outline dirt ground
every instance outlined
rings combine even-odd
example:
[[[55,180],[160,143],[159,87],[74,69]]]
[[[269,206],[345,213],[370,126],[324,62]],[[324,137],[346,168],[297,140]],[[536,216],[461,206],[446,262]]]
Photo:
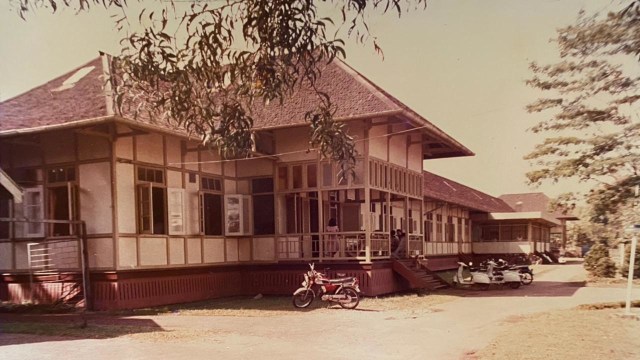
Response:
[[[584,287],[585,274],[580,264],[562,265],[540,265],[533,284],[519,289],[494,289],[482,292],[452,291],[443,295],[407,298],[393,306],[394,298],[366,300],[354,311],[319,306],[309,311],[289,309],[289,298],[269,300],[284,303],[262,316],[254,311],[228,316],[203,312],[170,312],[161,315],[113,316],[98,315],[88,318],[86,329],[77,318],[69,320],[63,316],[51,316],[44,334],[58,334],[61,326],[81,334],[107,328],[99,338],[81,338],[75,333],[59,336],[0,333],[0,358],[5,359],[164,359],[208,359],[212,358],[233,359],[257,358],[262,359],[290,359],[302,356],[308,359],[502,359],[495,346],[505,347],[495,340],[505,338],[504,332],[527,322],[513,319],[533,319],[538,322],[536,334],[547,337],[555,332],[556,322],[536,313],[558,313],[573,317],[576,305],[624,300],[625,288]],[[0,332],[8,326],[26,326],[36,320],[27,316],[14,317],[0,314]],[[608,359],[624,358],[621,354],[612,354]],[[611,343],[623,342],[620,337],[612,337]],[[640,299],[640,292],[636,288],[633,299]],[[543,359],[555,359],[551,351]]]

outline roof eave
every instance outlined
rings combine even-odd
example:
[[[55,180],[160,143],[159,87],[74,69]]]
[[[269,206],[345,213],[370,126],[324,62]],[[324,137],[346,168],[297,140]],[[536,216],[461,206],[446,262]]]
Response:
[[[452,137],[430,122],[414,112],[405,109],[401,111],[402,115],[411,122],[414,126],[422,128],[430,135],[442,141],[449,146],[453,150],[445,153],[437,154],[430,156],[426,155],[422,158],[426,159],[447,158],[451,157],[472,156],[476,154]]]

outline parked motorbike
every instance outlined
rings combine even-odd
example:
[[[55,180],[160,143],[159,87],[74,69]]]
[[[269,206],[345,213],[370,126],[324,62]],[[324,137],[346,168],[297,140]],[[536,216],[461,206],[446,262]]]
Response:
[[[311,305],[316,296],[320,296],[321,300],[338,303],[342,308],[351,309],[355,309],[359,303],[360,291],[358,278],[354,277],[347,277],[336,279],[330,279],[324,274],[315,270],[312,262],[309,271],[304,274],[304,280],[301,287],[296,290],[293,294],[293,305],[297,308],[305,308]]]
[[[517,272],[520,276],[522,285],[530,285],[533,280],[533,270],[527,265],[515,265],[509,264],[506,260],[499,259],[496,265],[495,270],[501,271],[508,270]]]
[[[500,271],[495,270],[496,263],[492,261],[488,261],[486,271],[482,271],[474,268],[470,268],[471,278],[464,278],[464,268],[469,266],[461,262],[458,262],[459,266],[457,273],[454,277],[453,281],[456,286],[464,286],[469,285],[477,287],[482,290],[486,290],[493,284],[507,285],[513,289],[519,288],[521,284],[521,279],[518,273],[510,270]]]

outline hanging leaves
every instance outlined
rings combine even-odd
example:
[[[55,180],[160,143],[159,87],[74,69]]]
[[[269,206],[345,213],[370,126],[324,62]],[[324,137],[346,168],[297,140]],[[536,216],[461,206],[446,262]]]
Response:
[[[427,0],[277,0],[177,1],[154,1],[129,20],[126,10],[126,0],[13,0],[22,18],[36,7],[51,7],[55,13],[62,5],[81,11],[98,6],[121,10],[115,18],[117,28],[130,31],[121,41],[122,51],[113,63],[115,97],[117,107],[122,114],[186,130],[201,137],[203,141],[218,148],[222,155],[229,157],[246,156],[251,148],[252,106],[257,101],[267,104],[274,102],[282,103],[300,87],[314,88],[323,66],[337,58],[346,58],[343,37],[351,36],[363,44],[370,41],[367,19],[373,14],[392,12],[398,15],[419,7],[426,7]],[[311,127],[311,144],[318,147],[322,155],[339,162],[346,174],[355,166],[355,146],[344,125],[332,121],[336,110],[327,95],[317,90],[318,102],[310,105],[310,110],[306,117]],[[142,31],[133,31],[125,25],[133,21],[142,26]],[[373,37],[373,48],[382,55],[381,45]],[[323,16],[326,10],[339,16]]]

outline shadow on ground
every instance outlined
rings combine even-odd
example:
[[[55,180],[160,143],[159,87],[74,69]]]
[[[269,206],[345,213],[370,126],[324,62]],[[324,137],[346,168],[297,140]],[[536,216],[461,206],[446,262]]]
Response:
[[[0,346],[14,345],[52,341],[71,341],[81,339],[105,339],[134,334],[164,331],[164,329],[151,319],[144,319],[128,318],[120,316],[105,316],[101,314],[0,314]]]
[[[535,281],[530,285],[523,285],[516,289],[512,289],[506,285],[491,285],[488,290],[476,290],[471,287],[455,288],[445,290],[444,293],[468,297],[569,297],[574,295],[580,287],[585,287],[586,281],[567,282]]]

